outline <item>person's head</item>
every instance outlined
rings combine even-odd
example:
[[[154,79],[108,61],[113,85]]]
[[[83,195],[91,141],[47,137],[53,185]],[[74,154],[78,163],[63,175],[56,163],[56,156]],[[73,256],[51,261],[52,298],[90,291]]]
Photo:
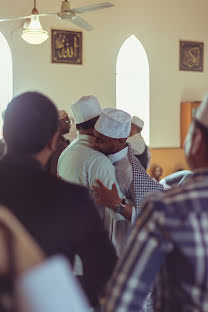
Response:
[[[71,106],[72,113],[75,121],[76,127],[80,134],[82,134],[93,135],[93,131],[95,124],[99,117],[102,111],[101,107],[96,97],[94,96],[84,96],[77,102]]]
[[[202,102],[198,108],[194,119],[193,120],[188,132],[185,142],[185,155],[188,163],[191,169],[203,168],[208,167],[208,95],[207,95]]]
[[[58,113],[56,107],[50,99],[40,93],[32,92],[27,92],[16,97],[11,100],[7,107],[4,119],[3,133],[8,149],[8,153],[34,156],[41,155],[41,162],[43,166],[46,163],[51,154],[56,149],[56,142],[58,135]]]
[[[95,142],[95,146],[98,150],[106,155],[113,154],[121,150],[126,147],[126,140],[129,135],[131,126],[131,116],[127,113],[121,110],[109,108],[103,111],[98,120],[95,126],[94,131],[94,136],[96,137]]]
[[[162,171],[163,173],[162,167],[161,167],[158,165],[153,165],[151,169],[151,176],[154,177],[158,182],[160,178],[162,174]]]
[[[132,116],[131,123],[131,129],[130,136],[134,135],[135,134],[140,133],[142,130],[144,125],[144,121],[138,117],[136,116]]]
[[[59,113],[59,130],[62,135],[69,133],[71,125],[71,123],[69,117],[65,111],[64,110],[60,110]]]

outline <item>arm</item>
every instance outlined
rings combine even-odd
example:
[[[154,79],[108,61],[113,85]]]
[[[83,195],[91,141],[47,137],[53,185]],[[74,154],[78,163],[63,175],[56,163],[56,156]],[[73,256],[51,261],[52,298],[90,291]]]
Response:
[[[99,180],[94,181],[98,184],[97,185],[93,185],[92,188],[94,195],[96,199],[96,203],[99,204],[106,206],[110,208],[114,211],[117,212],[116,210],[116,206],[120,204],[122,201],[122,197],[121,199],[118,193],[116,183],[113,184],[111,189],[109,189],[103,185],[103,183]],[[124,210],[121,213],[126,219],[131,220],[132,216],[132,205],[131,205],[126,202]]]
[[[137,220],[129,238],[124,254],[118,264],[112,279],[107,290],[107,298],[104,312],[125,311],[132,312],[142,310],[143,303],[149,291],[157,273],[158,273],[165,261],[165,259],[169,250],[165,239],[158,226],[157,226],[161,221],[162,213],[156,212],[152,203],[146,203],[143,207],[141,215]],[[129,300],[125,300],[128,296]]]

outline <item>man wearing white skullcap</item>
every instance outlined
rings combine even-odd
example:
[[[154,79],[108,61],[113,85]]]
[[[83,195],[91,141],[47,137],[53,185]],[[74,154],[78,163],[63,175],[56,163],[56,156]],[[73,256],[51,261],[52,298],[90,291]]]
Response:
[[[146,170],[148,166],[148,164],[150,160],[150,155],[149,150],[141,134],[144,124],[144,121],[138,117],[137,116],[133,116],[131,120],[131,130],[130,135],[127,140],[131,147],[132,153],[138,158],[145,169]]]
[[[93,188],[99,202],[108,207],[112,208],[114,213],[109,213],[114,220],[113,234],[116,245],[123,246],[123,240],[125,240],[129,228],[126,223],[125,229],[123,224],[119,221],[115,219],[115,211],[126,217],[133,222],[136,216],[139,212],[139,208],[144,197],[144,196],[153,191],[158,190],[162,190],[163,186],[158,183],[153,181],[148,175],[137,158],[132,154],[130,146],[127,145],[126,140],[130,133],[131,125],[131,116],[127,113],[121,110],[110,108],[103,111],[95,125],[94,134],[96,138],[95,142],[95,146],[110,159],[116,170],[116,177],[122,193],[134,204],[132,206],[122,200],[114,193],[115,189],[112,193],[102,186],[102,184],[98,182],[98,186],[94,186]],[[122,232],[124,235],[122,239],[121,238]],[[117,202],[115,206],[115,198]]]
[[[78,132],[78,138],[71,143],[62,153],[59,159],[58,166],[58,175],[65,180],[75,183],[83,185],[91,189],[92,185],[94,185],[96,179],[100,179],[106,187],[110,187],[111,189],[113,183],[117,183],[116,181],[115,170],[110,161],[107,157],[95,149],[94,144],[95,139],[93,133],[94,126],[99,117],[102,112],[99,102],[95,96],[84,96],[76,103],[71,106],[72,111]],[[101,217],[104,211],[100,208]],[[119,190],[121,197],[123,196]]]
[[[153,305],[156,311],[160,312],[191,311],[207,311],[208,303],[208,222],[208,94],[199,107],[190,127],[185,144],[185,154],[188,163],[194,174],[189,176],[183,184],[166,191],[157,193],[147,197],[142,207],[140,215],[133,228],[121,260],[114,273],[107,292],[105,312],[120,311],[141,311],[146,295],[153,285]]]

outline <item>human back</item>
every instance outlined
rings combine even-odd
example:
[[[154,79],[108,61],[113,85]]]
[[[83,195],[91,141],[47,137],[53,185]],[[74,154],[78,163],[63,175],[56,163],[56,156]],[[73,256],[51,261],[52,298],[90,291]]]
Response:
[[[105,155],[101,153],[95,148],[94,143],[95,138],[93,132],[94,126],[102,111],[101,107],[96,97],[92,96],[83,96],[78,102],[74,103],[71,107],[78,133],[78,137],[62,153],[59,159],[58,166],[58,175],[65,180],[79,184],[84,185],[90,189],[96,183],[96,179],[100,179],[107,187],[112,187],[112,184],[116,182],[115,170],[110,161]]]
[[[65,180],[85,186],[89,188],[94,185],[97,179],[101,179],[105,184],[110,177],[114,178],[115,174],[115,171],[109,159],[103,154],[99,152],[95,149],[93,145],[94,137],[87,135],[79,135],[77,139],[75,140],[65,149],[60,158],[58,166],[58,170],[59,176]],[[106,171],[108,171],[108,175],[106,175]]]

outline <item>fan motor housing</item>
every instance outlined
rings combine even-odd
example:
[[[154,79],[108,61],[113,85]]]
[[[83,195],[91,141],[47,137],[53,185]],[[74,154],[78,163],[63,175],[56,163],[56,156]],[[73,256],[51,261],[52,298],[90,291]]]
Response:
[[[64,1],[62,1],[61,12],[70,12],[70,3],[66,0]]]

